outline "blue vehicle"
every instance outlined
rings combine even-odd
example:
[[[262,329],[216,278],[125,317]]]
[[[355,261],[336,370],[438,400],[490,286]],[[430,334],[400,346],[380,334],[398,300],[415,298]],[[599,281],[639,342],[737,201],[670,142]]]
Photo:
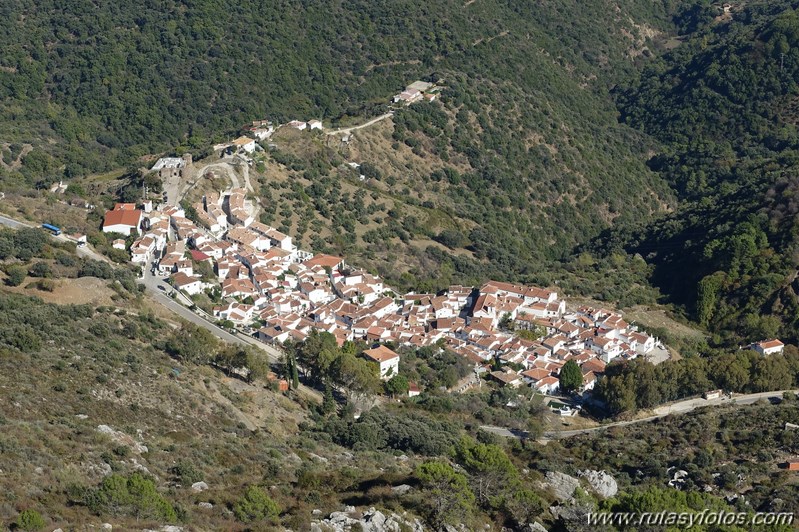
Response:
[[[42,228],[52,233],[53,235],[58,236],[62,233],[60,228],[50,224],[44,223],[46,224],[42,224]]]

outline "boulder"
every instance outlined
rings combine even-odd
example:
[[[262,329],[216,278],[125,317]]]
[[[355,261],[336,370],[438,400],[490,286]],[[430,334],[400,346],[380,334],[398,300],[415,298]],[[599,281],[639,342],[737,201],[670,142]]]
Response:
[[[340,527],[351,526],[359,522],[357,520],[352,518],[345,512],[334,512],[330,514],[329,519],[330,524],[336,527]]]
[[[354,507],[347,507],[348,512],[332,512],[328,518],[318,521],[313,521],[310,528],[312,532],[349,532],[353,530],[361,530],[365,532],[401,532],[405,531],[424,532],[425,528],[420,520],[411,520],[411,518],[393,513],[389,515],[373,508],[366,510],[362,515],[354,511]]]
[[[550,507],[550,511],[552,515],[567,522],[584,524],[586,521],[586,516],[596,510],[592,507],[587,505],[563,505]],[[568,525],[566,529],[571,529]]]
[[[559,472],[550,471],[546,473],[545,479],[545,483],[552,491],[555,497],[561,501],[566,501],[572,498],[574,491],[579,485],[579,480],[569,475]]]
[[[618,487],[617,483],[613,477],[603,470],[599,471],[595,470],[585,470],[579,472],[579,476],[585,480],[596,494],[603,498],[607,498],[614,497],[618,492]]]
[[[211,509],[215,506],[211,503],[207,502],[201,502],[197,505],[201,508],[207,509]]]
[[[391,487],[391,490],[393,494],[398,495],[404,495],[406,494],[412,489],[410,485],[404,484],[403,484]]]
[[[195,492],[201,492],[208,489],[209,488],[208,484],[202,481],[198,481],[200,482],[196,482],[191,485],[191,489]]]
[[[382,512],[371,510],[365,514],[363,519],[360,521],[361,525],[361,529],[365,532],[382,532],[390,529],[386,525],[386,517]]]

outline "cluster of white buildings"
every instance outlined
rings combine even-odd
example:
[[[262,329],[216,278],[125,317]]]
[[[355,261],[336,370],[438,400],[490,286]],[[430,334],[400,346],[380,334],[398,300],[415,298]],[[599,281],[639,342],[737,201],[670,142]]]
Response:
[[[381,378],[388,379],[399,371],[399,355],[382,344],[422,347],[436,345],[446,348],[472,362],[477,372],[487,372],[501,385],[513,386],[528,385],[545,394],[558,392],[560,369],[571,359],[578,364],[583,372],[583,389],[591,389],[609,362],[617,358],[630,359],[654,350],[656,340],[628,323],[616,312],[588,307],[569,310],[556,292],[542,288],[490,281],[478,288],[455,285],[438,294],[398,294],[375,275],[347,266],[341,256],[317,255],[296,248],[290,236],[254,220],[244,189],[234,188],[224,193],[210,191],[192,207],[196,214],[191,221],[182,208],[165,204],[156,209],[147,201],[141,210],[133,204],[118,204],[107,213],[102,230],[136,237],[130,247],[131,261],[170,277],[173,287],[193,296],[207,290],[217,291],[223,301],[212,309],[214,317],[257,329],[255,334],[263,342],[303,341],[312,329],[331,333],[340,345],[347,341],[365,341],[375,346],[363,354],[379,365]],[[394,99],[409,104],[424,97],[435,98],[436,86],[416,81]],[[262,141],[275,130],[271,122],[261,120],[244,129]],[[190,159],[165,160],[159,171],[181,170],[191,163]],[[232,145],[245,152],[255,151],[255,139],[241,136]],[[286,125],[300,130],[321,128],[321,121],[293,122]],[[198,270],[206,262],[214,278],[202,278]],[[770,344],[764,344],[765,351],[778,349]],[[490,371],[498,362],[502,370]]]
[[[292,120],[285,125],[287,126],[301,131],[306,130],[323,130],[323,125],[320,120],[311,120],[307,122],[298,120]]]
[[[608,362],[620,357],[630,359],[649,352],[655,347],[656,340],[626,323],[620,315],[601,309],[583,307],[570,312],[555,292],[541,288],[489,281],[475,291],[455,285],[442,295],[406,295],[405,301],[415,301],[411,312],[427,321],[427,332],[421,337],[412,339],[410,343],[426,345],[443,339],[448,349],[470,360],[487,372],[496,359],[504,367],[490,375],[502,385],[517,386],[526,384],[543,393],[555,393],[559,388],[559,372],[567,360],[574,360],[583,370],[583,389],[591,389]],[[521,335],[505,328],[528,330],[538,333]]]
[[[389,343],[406,346],[442,346],[472,361],[477,371],[489,371],[497,359],[504,369],[490,373],[501,385],[517,386],[527,384],[546,394],[558,391],[560,370],[568,360],[574,360],[584,372],[584,389],[591,389],[607,363],[618,358],[630,359],[653,350],[656,340],[627,323],[618,313],[587,307],[569,310],[556,292],[542,288],[490,281],[477,289],[456,285],[439,294],[398,294],[373,274],[347,266],[341,256],[315,255],[297,248],[290,237],[272,227],[252,220],[242,188],[222,194],[210,192],[194,206],[200,225],[193,223],[180,207],[164,205],[146,212],[128,204],[120,204],[107,214],[106,227],[125,234],[138,234],[130,249],[132,262],[145,266],[149,263],[163,275],[169,275],[174,287],[191,295],[207,290],[218,290],[223,302],[212,309],[215,317],[242,326],[255,326],[257,338],[265,342],[302,341],[314,329],[331,333],[339,343],[362,340],[374,345]],[[382,377],[389,378],[398,371],[399,355],[388,349],[372,350],[365,354],[380,365]],[[213,268],[214,279],[201,279],[197,269],[205,261]],[[519,330],[538,331],[532,334],[518,334]],[[128,233],[120,230],[119,224],[127,224]]]

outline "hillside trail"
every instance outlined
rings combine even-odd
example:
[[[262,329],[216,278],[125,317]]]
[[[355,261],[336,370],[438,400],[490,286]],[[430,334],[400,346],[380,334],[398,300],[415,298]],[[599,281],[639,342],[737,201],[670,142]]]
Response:
[[[326,131],[327,135],[346,134],[350,133],[355,130],[361,129],[369,126],[393,116],[394,111],[389,111],[362,124],[345,128],[341,128],[339,129]]]

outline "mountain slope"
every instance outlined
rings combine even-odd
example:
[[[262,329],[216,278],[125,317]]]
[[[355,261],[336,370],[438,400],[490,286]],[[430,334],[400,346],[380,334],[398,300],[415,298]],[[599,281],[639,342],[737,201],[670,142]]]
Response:
[[[601,240],[597,248],[616,249],[620,246],[642,255],[655,266],[653,281],[676,302],[684,304],[700,322],[721,335],[715,340],[733,343],[780,335],[794,341],[797,337],[797,255],[796,204],[794,197],[799,141],[794,108],[799,94],[799,19],[796,2],[753,3],[731,17],[703,27],[680,47],[644,71],[638,84],[618,96],[624,120],[663,141],[661,152],[650,160],[650,166],[666,178],[682,201],[677,212],[624,234],[617,233]]]
[[[415,262],[449,263],[462,279],[500,274],[504,277],[529,277],[547,269],[546,264],[618,220],[638,221],[666,207],[672,199],[669,189],[641,163],[650,144],[645,137],[618,122],[608,88],[631,75],[671,29],[668,3],[628,0],[586,5],[576,2],[421,1],[313,3],[296,0],[274,3],[190,1],[129,2],[98,6],[77,0],[62,3],[22,2],[4,7],[0,43],[6,51],[0,65],[0,122],[6,143],[0,173],[5,190],[25,190],[54,180],[141,162],[140,158],[175,147],[192,150],[196,158],[208,151],[211,139],[228,139],[243,123],[266,116],[276,120],[321,117],[335,124],[383,112],[392,95],[417,78],[441,79],[446,87],[440,106],[409,108],[396,117],[393,142],[412,146],[420,160],[385,168],[398,183],[391,192],[404,197],[404,188],[427,190],[425,200],[468,221],[449,242],[476,258],[462,266],[451,257],[416,257]],[[446,227],[428,227],[419,219],[413,231],[419,255],[427,254],[426,245]],[[441,183],[441,174],[431,175],[431,169],[458,171]],[[387,162],[364,154],[362,159],[379,167]],[[325,173],[309,180],[326,186]],[[428,272],[421,268],[414,277],[424,278]]]

